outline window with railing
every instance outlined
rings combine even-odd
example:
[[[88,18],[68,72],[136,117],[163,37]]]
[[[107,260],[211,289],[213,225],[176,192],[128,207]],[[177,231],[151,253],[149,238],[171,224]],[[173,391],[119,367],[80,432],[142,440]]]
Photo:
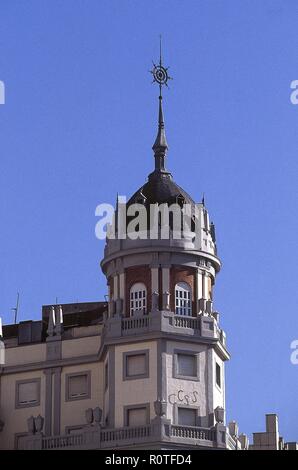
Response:
[[[192,316],[192,294],[190,285],[185,282],[180,282],[176,284],[175,289],[175,313],[178,315]]]
[[[136,283],[131,287],[130,292],[130,316],[133,316],[137,314],[145,314],[147,309],[147,291],[146,286],[142,283]]]

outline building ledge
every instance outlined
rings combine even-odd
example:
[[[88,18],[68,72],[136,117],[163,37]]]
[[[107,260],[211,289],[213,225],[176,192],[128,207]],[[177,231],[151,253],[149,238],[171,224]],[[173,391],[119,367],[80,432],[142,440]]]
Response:
[[[129,339],[130,343],[134,338],[137,340],[144,339],[158,335],[174,336],[180,338],[187,337],[187,340],[191,339],[205,343],[213,344],[217,346],[224,361],[229,358],[229,354],[226,348],[226,339],[224,331],[219,328],[215,318],[211,315],[200,315],[196,317],[190,316],[180,316],[170,311],[153,311],[146,315],[142,315],[126,318],[119,315],[105,320],[102,333],[101,350],[105,349],[105,346],[114,342],[125,342]]]

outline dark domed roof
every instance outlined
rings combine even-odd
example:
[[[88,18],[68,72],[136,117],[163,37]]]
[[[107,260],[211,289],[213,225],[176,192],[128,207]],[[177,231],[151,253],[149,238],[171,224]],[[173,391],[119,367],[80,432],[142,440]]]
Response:
[[[159,204],[165,203],[169,204],[178,203],[183,204],[187,203],[193,205],[195,203],[191,197],[179,186],[174,182],[171,174],[165,171],[155,171],[149,175],[148,182],[146,183],[137,191],[133,195],[129,200],[127,204],[128,206],[134,203],[141,203],[146,205],[158,203]]]
[[[191,197],[180,187],[174,182],[171,173],[165,169],[165,160],[168,147],[166,138],[162,105],[162,97],[160,94],[159,99],[158,131],[156,139],[152,148],[154,152],[155,166],[155,170],[149,175],[148,180],[130,199],[127,204],[127,207],[135,203],[139,203],[147,206],[151,204],[163,204],[165,203],[169,205],[177,203],[181,206],[187,203],[192,205],[196,204]]]

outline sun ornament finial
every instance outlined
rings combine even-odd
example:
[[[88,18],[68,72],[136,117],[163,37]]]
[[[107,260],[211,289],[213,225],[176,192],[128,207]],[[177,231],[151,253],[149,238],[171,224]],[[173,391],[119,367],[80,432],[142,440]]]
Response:
[[[152,83],[156,82],[159,86],[160,92],[160,99],[162,96],[162,86],[167,86],[168,88],[168,80],[172,79],[173,78],[169,76],[168,71],[169,67],[164,67],[162,63],[162,49],[161,34],[160,36],[160,58],[159,63],[157,66],[153,61],[153,69],[149,72],[153,75],[153,79]]]

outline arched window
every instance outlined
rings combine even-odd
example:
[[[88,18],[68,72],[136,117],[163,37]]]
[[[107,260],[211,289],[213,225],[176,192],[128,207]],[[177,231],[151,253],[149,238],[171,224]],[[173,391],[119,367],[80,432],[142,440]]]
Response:
[[[136,314],[141,313],[145,314],[147,309],[147,293],[146,286],[142,283],[136,283],[131,287],[130,292],[130,316],[132,316]]]
[[[190,285],[184,282],[180,282],[176,284],[175,289],[175,313],[178,315],[192,316],[192,294]]]

